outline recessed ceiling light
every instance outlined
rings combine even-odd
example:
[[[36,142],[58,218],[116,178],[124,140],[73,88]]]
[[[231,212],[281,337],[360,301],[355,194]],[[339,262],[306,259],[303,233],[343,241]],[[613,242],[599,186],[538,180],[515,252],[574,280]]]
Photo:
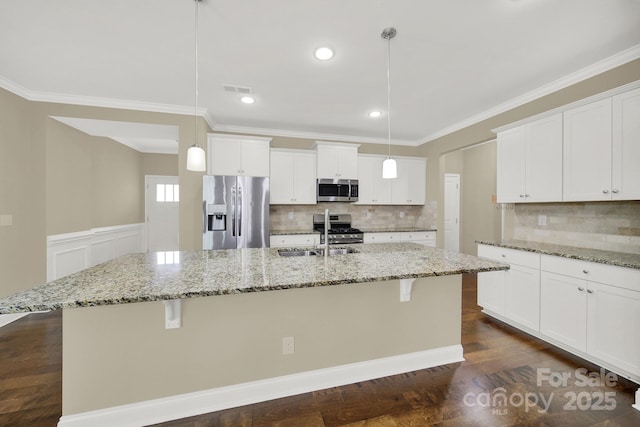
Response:
[[[332,58],[334,54],[333,50],[327,47],[319,47],[315,52],[315,57],[320,60],[324,60],[322,61],[328,60]]]
[[[380,117],[382,113],[379,111],[372,111],[367,115],[371,118],[376,118]]]
[[[244,96],[240,99],[242,103],[249,104],[253,104],[255,101],[256,100],[252,97],[248,96]]]

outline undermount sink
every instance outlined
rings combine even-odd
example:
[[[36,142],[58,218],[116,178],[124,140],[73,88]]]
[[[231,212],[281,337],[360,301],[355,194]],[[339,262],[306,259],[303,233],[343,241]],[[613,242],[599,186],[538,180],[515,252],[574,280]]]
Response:
[[[294,256],[324,256],[324,249],[320,248],[318,249],[312,249],[304,250],[306,249],[283,250],[279,250],[278,253],[281,256],[287,256],[285,257]],[[357,253],[358,251],[352,248],[334,248],[329,250],[329,256],[333,255],[337,255],[353,253]]]

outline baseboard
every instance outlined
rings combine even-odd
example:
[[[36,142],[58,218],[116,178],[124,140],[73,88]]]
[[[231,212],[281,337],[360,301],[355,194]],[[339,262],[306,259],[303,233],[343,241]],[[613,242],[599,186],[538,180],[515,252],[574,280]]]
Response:
[[[454,345],[430,350],[366,361],[240,384],[173,396],[71,415],[62,416],[58,424],[59,427],[83,427],[89,425],[96,427],[110,427],[116,425],[122,427],[148,425],[207,413],[309,392],[418,370],[463,361],[463,349],[461,345]]]
[[[6,314],[0,315],[0,328],[29,314],[31,313],[27,312],[25,313]]]

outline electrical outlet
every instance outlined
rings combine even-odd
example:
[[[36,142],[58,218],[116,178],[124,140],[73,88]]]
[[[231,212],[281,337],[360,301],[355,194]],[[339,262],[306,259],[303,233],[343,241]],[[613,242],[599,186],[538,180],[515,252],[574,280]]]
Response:
[[[538,215],[538,225],[542,226],[546,226],[547,224],[547,216],[545,215]]]
[[[12,226],[13,224],[13,218],[11,214],[6,214],[8,215],[0,215],[0,226]]]
[[[399,217],[402,218],[404,218],[405,214],[403,211],[400,211],[399,213]]]
[[[371,212],[366,212],[366,216],[367,218],[371,218],[372,216]]]
[[[294,218],[294,214],[293,212],[289,212],[288,215],[288,219],[291,220]]]
[[[284,355],[293,354],[295,350],[295,345],[293,336],[289,337],[283,337],[282,342],[282,354]]]

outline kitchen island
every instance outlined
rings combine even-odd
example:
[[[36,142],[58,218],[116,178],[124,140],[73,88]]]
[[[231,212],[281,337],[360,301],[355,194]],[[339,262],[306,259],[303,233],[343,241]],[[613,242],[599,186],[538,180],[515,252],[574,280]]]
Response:
[[[136,254],[128,255],[1,300],[0,313],[63,308],[63,416],[59,425],[143,425],[464,360],[460,340],[461,274],[508,269],[506,264],[409,243],[354,245],[355,253],[334,256],[282,257],[276,248]]]

